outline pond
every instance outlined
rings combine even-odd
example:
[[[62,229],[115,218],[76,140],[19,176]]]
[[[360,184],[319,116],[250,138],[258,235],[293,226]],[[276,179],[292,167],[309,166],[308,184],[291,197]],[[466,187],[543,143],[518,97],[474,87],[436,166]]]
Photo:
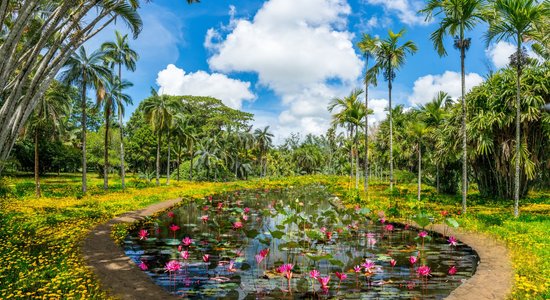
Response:
[[[190,299],[325,299],[329,298],[350,299],[382,298],[387,299],[441,299],[475,273],[479,258],[471,248],[452,238],[387,222],[382,212],[370,213],[367,208],[345,207],[322,186],[314,185],[280,190],[245,191],[222,194],[185,204],[140,223],[124,240],[124,250],[154,282],[172,294]]]

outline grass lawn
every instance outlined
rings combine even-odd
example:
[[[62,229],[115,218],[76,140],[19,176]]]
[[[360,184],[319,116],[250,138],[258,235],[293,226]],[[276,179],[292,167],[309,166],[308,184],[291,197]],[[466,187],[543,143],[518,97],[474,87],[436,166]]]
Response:
[[[460,197],[436,196],[430,187],[423,192],[423,202],[416,201],[416,190],[413,184],[400,184],[398,192],[391,200],[383,183],[372,183],[369,199],[358,199],[356,194],[348,192],[347,179],[340,177],[312,176],[265,180],[255,180],[224,183],[171,182],[171,186],[152,187],[137,179],[129,179],[127,191],[120,191],[120,183],[112,179],[114,190],[107,192],[102,191],[102,180],[90,173],[89,192],[85,197],[80,194],[80,177],[73,175],[67,175],[43,178],[42,184],[44,197],[39,199],[33,197],[34,182],[29,177],[13,177],[4,179],[0,188],[0,195],[5,194],[0,201],[0,299],[25,298],[104,299],[105,295],[84,263],[79,252],[80,242],[94,226],[124,212],[141,208],[157,202],[178,197],[189,199],[204,197],[210,194],[231,190],[253,188],[273,188],[321,181],[329,185],[331,189],[352,203],[357,202],[371,208],[373,215],[382,210],[398,219],[403,219],[421,209],[426,209],[437,217],[443,209],[455,214],[459,211]],[[550,192],[530,194],[522,203],[520,219],[513,219],[511,205],[480,199],[474,192],[470,197],[469,210],[467,216],[456,216],[462,228],[474,231],[485,232],[507,243],[516,274],[513,295],[515,299],[541,299],[550,298],[550,216]]]

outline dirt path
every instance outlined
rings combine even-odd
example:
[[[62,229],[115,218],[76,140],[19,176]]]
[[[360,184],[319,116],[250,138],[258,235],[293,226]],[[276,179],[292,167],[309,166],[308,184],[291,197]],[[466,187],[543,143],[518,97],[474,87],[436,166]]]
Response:
[[[121,246],[116,245],[110,236],[112,225],[119,223],[130,223],[140,220],[144,217],[169,208],[178,203],[182,199],[174,199],[149,206],[144,209],[127,213],[93,229],[82,244],[82,251],[87,264],[91,267],[98,278],[103,288],[112,296],[122,299],[180,299],[167,293],[162,288],[154,283],[151,278],[139,269],[125,254]],[[507,249],[503,243],[486,235],[458,230],[448,230],[447,235],[452,235],[473,248],[480,257],[480,263],[474,276],[453,291],[446,299],[451,300],[473,300],[506,299],[511,291],[513,272]],[[436,225],[431,228],[431,230],[444,234],[444,226]]]

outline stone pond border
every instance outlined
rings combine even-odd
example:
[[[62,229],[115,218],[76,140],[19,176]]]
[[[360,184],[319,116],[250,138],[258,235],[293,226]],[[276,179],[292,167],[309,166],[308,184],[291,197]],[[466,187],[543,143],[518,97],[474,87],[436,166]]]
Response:
[[[146,273],[141,271],[135,263],[126,255],[121,247],[115,243],[111,236],[112,225],[123,223],[132,223],[178,204],[183,199],[173,199],[148,206],[143,209],[126,213],[94,228],[85,239],[82,244],[82,252],[87,265],[91,268],[98,279],[102,287],[109,295],[119,299],[181,299],[167,293],[159,286],[155,284]],[[452,300],[465,300],[506,299],[510,294],[513,281],[513,270],[506,247],[504,243],[484,234],[468,232],[462,230],[448,229],[446,235],[452,235],[474,249],[480,257],[480,262],[474,275],[457,288],[445,299]],[[445,229],[443,225],[433,225],[430,230],[443,234]]]

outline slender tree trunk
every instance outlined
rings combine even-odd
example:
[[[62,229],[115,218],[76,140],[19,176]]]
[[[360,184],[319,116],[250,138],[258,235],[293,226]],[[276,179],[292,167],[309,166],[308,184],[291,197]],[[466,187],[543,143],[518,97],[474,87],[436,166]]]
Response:
[[[418,181],[417,198],[419,202],[421,199],[421,175],[422,159],[421,146],[419,142],[418,145]]]
[[[87,190],[87,172],[86,149],[86,129],[87,124],[86,105],[87,107],[86,100],[86,77],[84,72],[82,75],[82,79],[83,85],[82,83],[81,108],[82,112],[81,117],[82,134],[81,138],[82,146],[82,193],[85,194]]]
[[[180,179],[180,171],[181,155],[181,145],[182,144],[178,143],[178,147],[177,164],[177,180],[179,183]]]
[[[464,45],[461,45],[461,94],[462,116],[462,124],[461,128],[462,134],[462,143],[463,153],[462,158],[463,162],[462,175],[462,213],[465,214],[467,210],[467,192],[468,188],[467,175],[467,143],[466,126],[467,114],[465,98],[465,50]],[[463,34],[463,30],[461,27],[461,41],[463,42],[464,38]]]
[[[521,155],[520,151],[521,147],[521,142],[520,138],[521,130],[520,126],[521,120],[520,121],[521,113],[521,92],[520,88],[521,68],[521,36],[518,36],[517,55],[518,55],[517,62],[516,94],[516,146],[515,153],[516,151],[515,168],[515,176],[514,199],[514,216],[517,218],[519,215],[519,205],[520,183],[520,165]]]
[[[192,181],[193,175],[193,163],[194,157],[193,148],[191,145],[191,150],[190,167],[189,180]]]
[[[353,151],[353,141],[352,143],[353,137],[353,128],[350,124],[349,126],[350,126],[349,132],[350,144],[350,171],[349,188],[351,189],[353,177],[354,156]]]
[[[122,190],[125,190],[125,170],[124,145],[123,124],[123,118],[122,113],[123,112],[119,111],[119,117],[120,137],[120,154],[121,160],[120,164],[121,170],[121,184]],[[119,62],[119,80],[123,81],[122,80],[121,73],[121,65]],[[119,91],[121,94],[121,88],[119,85]]]
[[[38,129],[35,129],[34,144],[35,142],[34,153],[34,167],[35,187],[35,193],[37,198],[41,198],[41,192],[39,174],[39,151],[38,147],[39,143],[38,133]]]
[[[159,130],[157,138],[157,147],[156,166],[156,185],[159,186],[160,184],[160,148],[161,134],[161,130]]]
[[[393,192],[393,138],[393,129],[392,108],[392,82],[391,77],[392,71],[390,67],[389,71],[390,77],[389,75],[388,85],[389,107],[389,114],[390,136],[390,172],[389,176],[390,188],[390,192]]]
[[[368,86],[369,84],[366,75],[365,82],[365,114],[366,112],[365,119],[365,152],[364,171],[365,175],[364,182],[364,187],[365,193],[368,197],[369,177],[369,171],[368,151],[369,153],[368,144]],[[368,55],[366,58],[366,64],[368,70]]]
[[[106,107],[105,118],[105,126],[104,147],[104,190],[108,190],[108,176],[109,164],[108,160],[109,144],[109,139],[110,109],[111,105],[110,105],[109,101],[105,103]]]
[[[355,149],[356,165],[355,178],[356,176],[355,189],[358,189],[359,183],[360,169],[359,164],[359,160],[358,141],[358,134],[359,128],[356,124],[356,127],[354,139]]]
[[[170,181],[170,154],[171,150],[170,147],[171,143],[170,142],[170,132],[168,128],[167,137],[167,146],[168,150],[167,159],[167,171],[166,184],[169,185]]]
[[[439,164],[436,164],[436,189],[437,193],[440,193],[440,188],[439,171]]]

